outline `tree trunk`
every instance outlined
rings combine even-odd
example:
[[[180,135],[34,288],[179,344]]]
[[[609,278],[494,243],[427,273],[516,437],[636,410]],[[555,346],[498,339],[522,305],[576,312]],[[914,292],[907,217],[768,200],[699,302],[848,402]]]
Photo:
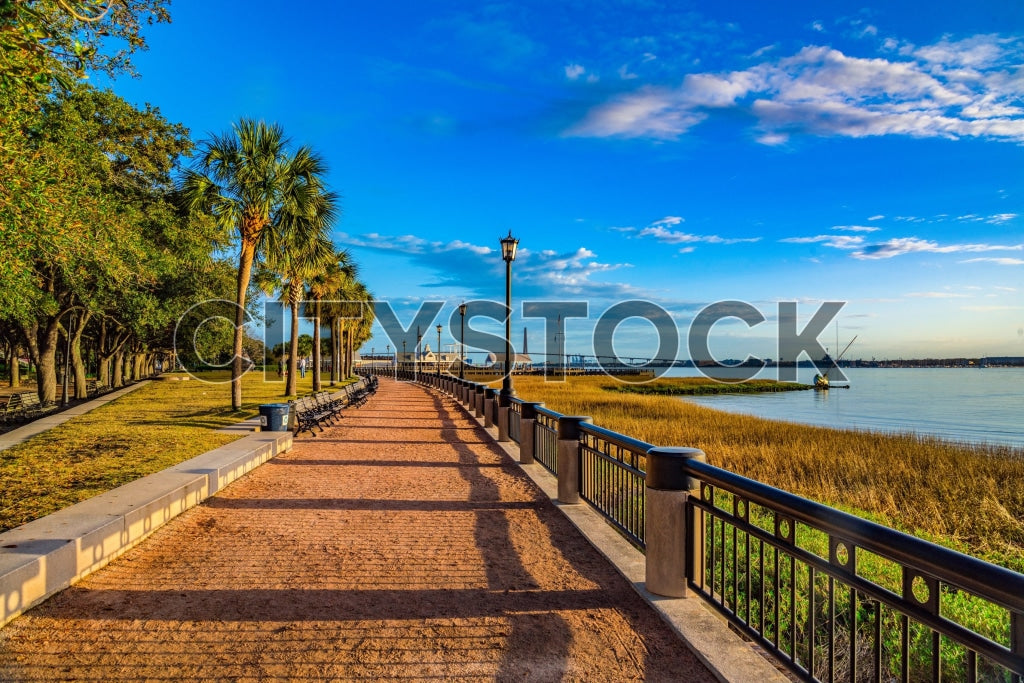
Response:
[[[79,323],[77,328],[71,339],[71,359],[74,376],[74,381],[75,387],[74,398],[79,399],[84,399],[88,397],[86,389],[86,369],[81,350],[81,344],[82,334],[91,317],[92,313],[88,311]]]
[[[45,325],[40,325],[39,320],[34,320],[30,326],[25,326],[23,329],[29,341],[30,352],[37,367],[37,393],[41,402],[46,403],[55,403],[57,386],[56,369],[56,352],[58,344],[58,323],[59,317],[51,317]]]
[[[321,335],[320,322],[321,304],[319,298],[315,299],[314,320],[313,349],[312,386],[314,391],[321,391]]]
[[[20,354],[20,346],[16,344],[10,345],[9,364],[9,386],[13,388],[19,387],[21,383],[19,358]]]
[[[242,407],[243,343],[244,335],[246,295],[250,283],[256,244],[259,235],[258,231],[243,231],[237,282],[237,304],[235,322],[232,365],[231,406],[233,411],[239,411]],[[246,236],[245,232],[251,233]]]
[[[337,364],[336,342],[337,338],[335,330],[336,325],[335,318],[331,317],[328,322],[328,326],[330,331],[329,344],[330,354],[329,381],[332,386],[336,384]]]
[[[293,300],[290,306],[291,316],[291,335],[289,349],[288,371],[285,394],[289,396],[297,395],[298,340],[299,330],[298,301]]]
[[[351,328],[348,330],[347,343],[347,354],[348,364],[346,377],[351,377],[355,374],[354,369],[354,354],[355,350],[354,339],[355,330]]]
[[[332,355],[332,359],[333,381],[340,382],[342,373],[341,334],[341,322],[339,318],[335,318],[333,323],[332,336],[333,340]]]
[[[113,378],[110,386],[114,388],[123,386],[124,351],[122,347],[118,347],[113,356]]]

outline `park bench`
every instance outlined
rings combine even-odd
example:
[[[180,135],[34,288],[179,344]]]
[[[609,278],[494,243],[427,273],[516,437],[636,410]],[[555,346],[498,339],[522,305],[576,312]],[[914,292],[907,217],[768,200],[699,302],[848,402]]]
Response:
[[[291,403],[296,419],[295,435],[308,430],[313,436],[317,435],[315,430],[318,426],[322,430],[325,423],[332,424],[334,419],[340,410],[318,400],[316,395],[297,399]]]
[[[377,386],[377,380],[376,377],[365,378],[359,382],[345,386],[348,404],[358,407],[364,404],[369,397],[375,393]]]
[[[4,410],[3,416],[4,422],[23,422],[34,418],[55,408],[51,405],[43,405],[35,392],[24,392],[11,395]]]
[[[99,384],[97,379],[88,379],[85,383],[86,393],[88,397],[93,398],[108,391],[108,387],[104,384]]]
[[[295,436],[304,431],[309,431],[315,437],[318,426],[322,430],[324,424],[333,424],[336,418],[340,417],[344,408],[361,406],[377,389],[377,379],[373,377],[346,386],[343,393],[334,399],[328,391],[321,391],[309,396],[294,400],[290,404],[295,416]]]

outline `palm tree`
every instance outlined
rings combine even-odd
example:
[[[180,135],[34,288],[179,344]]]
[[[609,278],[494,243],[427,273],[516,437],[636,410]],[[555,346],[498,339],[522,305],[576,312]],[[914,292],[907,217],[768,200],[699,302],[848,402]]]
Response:
[[[240,410],[242,403],[241,379],[243,372],[242,348],[244,336],[246,294],[251,281],[253,265],[259,254],[265,253],[269,228],[299,216],[311,221],[318,215],[317,204],[323,200],[322,178],[326,170],[321,158],[305,145],[289,155],[288,141],[279,125],[243,118],[226,134],[214,136],[200,144],[200,152],[193,168],[186,171],[181,186],[182,199],[189,210],[211,215],[222,229],[237,234],[240,242],[232,369],[232,410]]]
[[[268,249],[264,258],[262,283],[271,285],[270,292],[277,290],[289,307],[291,315],[291,330],[287,380],[285,394],[290,396],[296,394],[300,307],[305,297],[305,283],[333,263],[336,255],[334,245],[326,235],[326,227],[332,223],[335,212],[335,197],[330,193],[322,193],[321,199],[317,203],[317,211],[311,216],[285,216],[281,223],[268,233]]]
[[[337,292],[344,286],[347,281],[355,279],[358,273],[357,264],[352,260],[348,251],[342,250],[337,252],[331,262],[309,281],[309,293],[308,298],[314,302],[313,318],[314,322],[313,363],[313,390],[318,392],[321,388],[321,322],[325,312],[323,302],[324,298],[334,298]],[[329,304],[327,312],[331,312]]]

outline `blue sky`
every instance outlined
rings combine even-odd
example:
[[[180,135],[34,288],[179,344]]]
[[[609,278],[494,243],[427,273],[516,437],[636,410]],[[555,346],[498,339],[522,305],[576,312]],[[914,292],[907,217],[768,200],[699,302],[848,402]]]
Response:
[[[599,314],[619,300],[647,299],[670,311],[683,337],[696,311],[719,299],[751,302],[768,320],[753,328],[728,320],[713,327],[711,348],[719,357],[776,356],[776,302],[797,301],[804,322],[824,299],[848,302],[838,318],[842,342],[859,335],[850,357],[1024,355],[1024,5],[1014,2],[763,3],[585,2],[298,3],[178,2],[172,8],[173,24],[149,29],[150,51],[135,59],[140,79],[119,78],[113,89],[134,103],[150,102],[200,137],[225,130],[242,115],[279,122],[296,142],[309,143],[325,156],[345,210],[334,237],[360,261],[364,279],[378,298],[392,300],[407,321],[422,300],[445,300],[441,323],[462,299],[504,297],[498,239],[510,230],[521,240],[515,272],[515,299],[588,300],[591,318],[568,322],[569,349],[589,352],[589,335]],[[654,353],[653,326],[633,320],[615,334],[615,349],[625,355]],[[541,321],[517,321],[515,339],[529,325],[532,351],[542,342]],[[366,346],[384,350],[382,333]],[[834,347],[834,325],[821,342]]]

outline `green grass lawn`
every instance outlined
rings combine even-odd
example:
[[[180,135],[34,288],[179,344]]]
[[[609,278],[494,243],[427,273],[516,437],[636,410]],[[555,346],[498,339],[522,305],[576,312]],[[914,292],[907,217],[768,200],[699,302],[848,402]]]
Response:
[[[265,381],[261,372],[251,372],[243,378],[243,410],[235,412],[230,410],[230,388],[226,373],[205,375],[204,380],[170,381],[171,377],[188,377],[182,373],[165,375],[115,401],[69,421],[12,448],[0,452],[0,531],[8,530],[151,473],[156,472],[240,438],[240,433],[225,433],[218,430],[257,414],[259,404],[285,401],[283,381]],[[300,395],[312,391],[311,372],[297,381]],[[271,371],[269,380],[278,380]]]

